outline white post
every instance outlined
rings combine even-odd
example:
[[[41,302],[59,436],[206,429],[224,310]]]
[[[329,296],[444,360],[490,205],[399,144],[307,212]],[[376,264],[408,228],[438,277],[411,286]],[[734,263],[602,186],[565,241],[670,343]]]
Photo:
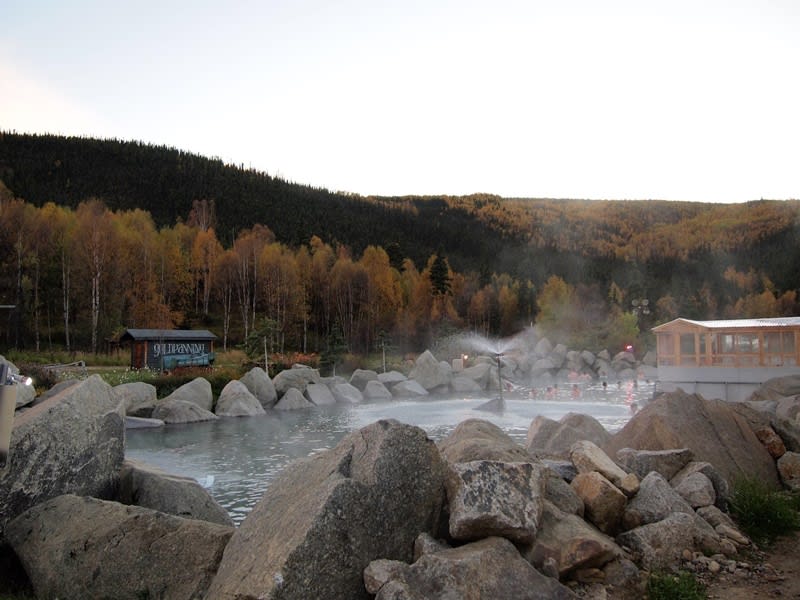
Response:
[[[8,461],[10,449],[10,441],[12,432],[17,393],[15,384],[7,384],[8,370],[7,365],[3,364],[0,368],[0,469],[5,467]]]

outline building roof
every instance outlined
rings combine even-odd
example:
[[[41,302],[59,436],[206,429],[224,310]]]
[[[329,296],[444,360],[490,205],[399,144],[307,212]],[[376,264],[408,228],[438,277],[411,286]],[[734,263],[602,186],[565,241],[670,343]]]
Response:
[[[124,334],[120,337],[120,341],[137,340],[167,340],[171,341],[176,340],[185,341],[190,340],[201,341],[205,341],[217,339],[216,335],[207,330],[177,330],[155,329],[127,329]]]
[[[800,327],[800,317],[779,317],[775,318],[762,318],[702,321],[679,318],[653,328],[652,331],[657,332],[672,329],[677,325],[682,324],[690,325],[699,328],[710,330],[748,329],[759,328],[773,328]]]

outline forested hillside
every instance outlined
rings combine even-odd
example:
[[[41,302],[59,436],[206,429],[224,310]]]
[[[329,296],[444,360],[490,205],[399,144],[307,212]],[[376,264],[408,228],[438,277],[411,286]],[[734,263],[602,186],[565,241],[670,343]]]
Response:
[[[440,246],[447,248],[451,262],[460,269],[476,264],[485,256],[497,255],[505,232],[480,219],[465,206],[452,205],[443,199],[425,198],[375,199],[340,193],[288,182],[264,173],[166,147],[130,142],[44,135],[21,135],[0,132],[0,180],[18,197],[39,206],[49,201],[74,208],[82,201],[92,197],[100,199],[112,210],[127,210],[138,208],[149,211],[158,227],[174,225],[178,219],[186,219],[195,200],[212,200],[216,208],[217,235],[228,246],[242,230],[256,223],[268,224],[280,241],[292,246],[305,245],[314,234],[329,243],[344,243],[358,253],[371,244],[397,244],[402,255],[412,258],[419,266]]]
[[[228,342],[241,343],[254,333],[271,338],[274,347],[321,351],[339,343],[360,353],[385,340],[402,349],[419,349],[443,332],[466,328],[490,335],[509,335],[535,320],[552,334],[576,345],[607,346],[673,317],[712,318],[798,314],[797,290],[800,285],[800,202],[795,200],[726,205],[660,201],[605,201],[502,198],[486,194],[463,197],[364,197],[294,184],[263,173],[172,149],[133,142],[0,133],[0,303],[18,306],[0,321],[0,343],[11,346],[99,347],[125,327],[210,327]]]

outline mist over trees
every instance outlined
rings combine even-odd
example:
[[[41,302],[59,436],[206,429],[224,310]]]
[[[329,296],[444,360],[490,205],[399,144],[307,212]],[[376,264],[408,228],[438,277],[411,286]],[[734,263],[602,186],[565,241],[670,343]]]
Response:
[[[170,149],[128,142],[0,133],[0,304],[17,306],[0,313],[0,343],[7,347],[100,350],[127,327],[204,327],[218,333],[223,346],[240,345],[255,334],[268,338],[273,351],[323,352],[333,344],[361,354],[388,342],[401,351],[418,351],[449,332],[467,330],[490,336],[508,336],[535,322],[552,338],[575,347],[617,349],[654,325],[679,316],[701,319],[798,315],[797,289],[800,285],[800,202],[764,201],[731,205],[653,201],[607,201],[504,199],[495,196],[371,198],[296,185],[258,172]]]

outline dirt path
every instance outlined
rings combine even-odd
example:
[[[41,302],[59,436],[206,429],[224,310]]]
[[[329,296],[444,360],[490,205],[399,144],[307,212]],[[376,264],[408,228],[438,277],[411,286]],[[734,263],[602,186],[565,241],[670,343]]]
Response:
[[[755,553],[755,555],[743,561],[754,565],[752,570],[742,570],[738,573],[722,573],[703,579],[707,582],[708,598],[716,600],[762,600],[778,598],[788,600],[800,600],[800,532],[793,535],[781,538],[765,551]]]

